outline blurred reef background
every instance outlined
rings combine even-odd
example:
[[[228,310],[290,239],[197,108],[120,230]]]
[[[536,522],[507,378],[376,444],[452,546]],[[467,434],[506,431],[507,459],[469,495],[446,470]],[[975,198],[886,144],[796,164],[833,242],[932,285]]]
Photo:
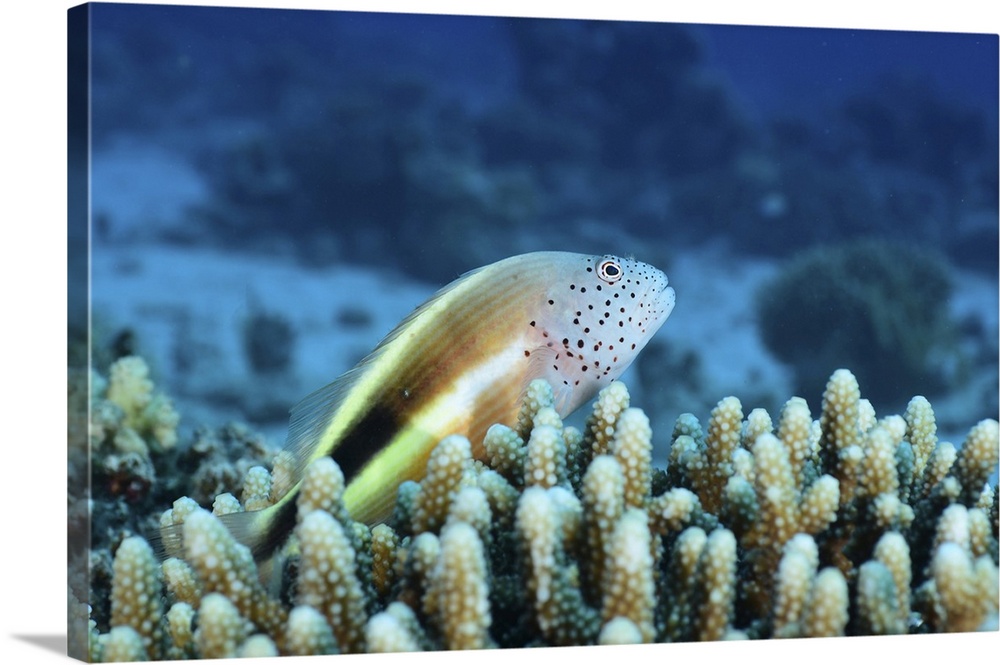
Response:
[[[95,4],[91,10],[93,367],[104,376],[117,358],[139,354],[149,363],[150,375],[176,402],[182,442],[199,428],[239,420],[263,433],[269,446],[282,445],[290,406],[352,366],[422,299],[466,270],[521,252],[543,249],[632,254],[665,270],[679,295],[675,312],[626,377],[636,403],[651,416],[656,459],[666,459],[671,427],[681,412],[707,413],[721,395],[736,395],[748,406],[776,411],[790,394],[802,395],[815,410],[826,381],[837,367],[850,367],[878,412],[900,412],[916,393],[933,400],[940,434],[960,442],[970,423],[997,415],[998,121],[997,36],[566,20]],[[71,364],[85,365],[84,324],[71,313]],[[79,238],[70,261],[86,257]]]

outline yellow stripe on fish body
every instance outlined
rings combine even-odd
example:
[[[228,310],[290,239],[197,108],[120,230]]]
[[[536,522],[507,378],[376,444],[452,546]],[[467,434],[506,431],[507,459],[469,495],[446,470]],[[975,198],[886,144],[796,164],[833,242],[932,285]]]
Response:
[[[553,386],[559,415],[566,416],[621,374],[667,317],[674,306],[674,292],[661,270],[630,259],[556,252],[537,252],[509,258],[468,273],[444,288],[405,319],[357,367],[293,407],[287,448],[296,456],[298,479],[311,461],[330,454],[345,473],[345,503],[353,519],[371,523],[386,519],[393,509],[397,488],[404,480],[422,478],[431,449],[448,434],[466,434],[478,455],[486,429],[495,422],[513,425],[528,383],[542,377]],[[263,511],[226,516],[233,533],[259,556],[270,554],[294,527],[297,486],[277,504]]]

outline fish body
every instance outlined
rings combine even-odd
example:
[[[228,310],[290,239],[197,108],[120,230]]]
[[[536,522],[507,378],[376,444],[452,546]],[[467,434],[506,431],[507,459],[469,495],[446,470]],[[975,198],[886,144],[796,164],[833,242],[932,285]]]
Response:
[[[338,379],[304,399],[292,409],[287,447],[296,458],[296,478],[301,478],[306,466],[320,457],[331,455],[342,469],[347,483],[344,500],[351,518],[368,523],[383,521],[392,513],[398,486],[405,480],[422,478],[431,449],[448,434],[467,435],[478,456],[486,430],[493,423],[515,424],[524,391],[533,379],[544,378],[553,386],[557,411],[565,417],[621,374],[673,310],[675,294],[663,272],[647,264],[610,255],[594,256],[562,252],[537,252],[512,257],[467,273],[435,294],[399,324],[365,359]],[[298,483],[276,505],[261,511],[225,516],[226,526],[260,558],[274,551],[294,527]]]

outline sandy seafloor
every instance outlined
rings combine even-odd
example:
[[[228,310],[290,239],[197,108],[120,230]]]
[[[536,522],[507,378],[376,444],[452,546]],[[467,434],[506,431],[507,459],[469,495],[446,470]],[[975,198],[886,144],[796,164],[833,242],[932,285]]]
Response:
[[[151,365],[154,381],[173,398],[182,416],[182,438],[196,426],[220,426],[231,420],[243,420],[266,434],[271,445],[279,448],[285,438],[288,407],[350,368],[405,316],[442,284],[420,283],[378,266],[344,265],[321,269],[301,267],[284,258],[226,252],[206,247],[162,244],[157,236],[190,222],[186,211],[209,195],[195,168],[164,149],[120,142],[93,157],[93,218],[109,217],[114,225],[92,241],[92,320],[97,342],[123,328],[134,330],[139,350]],[[757,406],[767,406],[775,419],[774,401],[792,396],[790,372],[761,345],[754,318],[754,291],[780,268],[775,262],[744,257],[718,244],[675,252],[667,274],[678,295],[675,311],[623,379],[630,388],[633,406],[644,407],[654,428],[655,458],[662,464],[676,415],[689,410],[705,422],[712,404],[731,393],[742,398],[745,414]],[[252,373],[243,346],[242,327],[254,311],[280,316],[291,325],[296,338],[289,371],[270,377]],[[998,283],[979,273],[956,271],[950,308],[957,319],[977,318],[985,330],[998,334]],[[680,388],[669,395],[644,395],[635,365],[693,353],[700,363],[696,388]],[[962,393],[943,400],[931,398],[938,415],[941,436],[958,444],[975,421],[961,413]],[[820,395],[806,395],[815,418],[819,413]],[[670,377],[679,387],[692,383],[689,376]],[[759,396],[772,396],[771,405],[753,402]],[[584,408],[569,422],[581,425]],[[996,417],[996,413],[982,413],[975,418]]]

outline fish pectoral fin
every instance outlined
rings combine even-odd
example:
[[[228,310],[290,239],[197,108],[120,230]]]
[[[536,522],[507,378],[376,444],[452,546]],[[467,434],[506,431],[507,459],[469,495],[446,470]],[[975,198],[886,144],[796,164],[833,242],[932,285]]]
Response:
[[[555,409],[562,416],[568,415],[567,410],[572,401],[574,387],[561,370],[560,361],[560,353],[550,346],[539,346],[530,352],[528,380],[523,383],[525,392],[531,380],[538,378],[545,379],[550,385],[553,391]],[[523,403],[524,390],[517,403]]]
[[[553,406],[560,417],[566,417],[572,410],[573,398],[574,390],[573,386],[565,384],[561,382],[557,386],[553,385],[554,401]]]

